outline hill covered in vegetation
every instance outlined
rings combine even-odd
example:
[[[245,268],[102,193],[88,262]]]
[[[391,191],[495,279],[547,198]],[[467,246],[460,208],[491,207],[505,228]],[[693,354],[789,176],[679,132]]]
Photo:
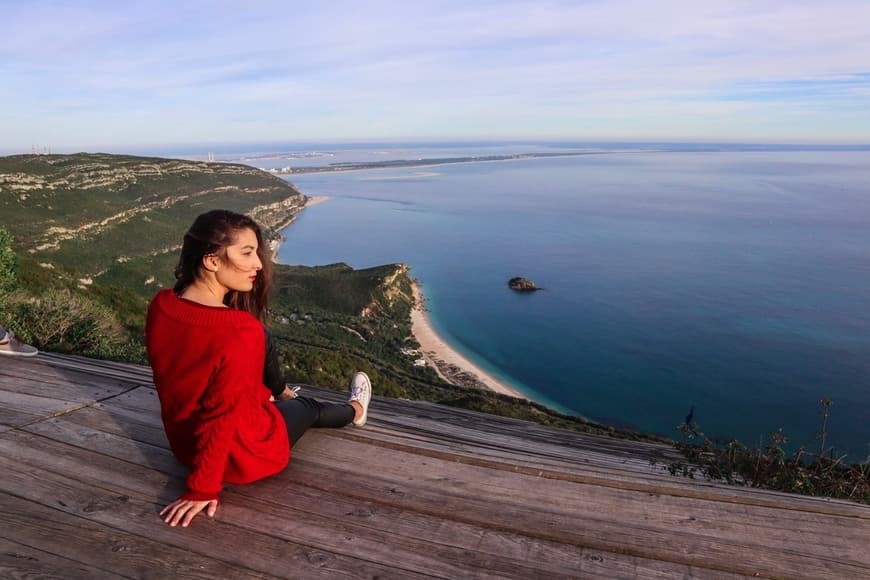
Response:
[[[99,154],[21,155],[0,158],[0,203],[4,226],[13,237],[15,250],[25,257],[27,267],[32,262],[60,277],[77,276],[83,286],[97,282],[114,284],[149,294],[160,284],[169,282],[182,234],[197,215],[208,209],[219,207],[250,214],[273,233],[291,221],[296,212],[304,206],[305,198],[287,181],[244,165]]]
[[[306,198],[288,182],[260,170],[242,165],[98,154],[25,155],[0,158],[0,323],[41,349],[146,364],[143,342],[144,319],[148,301],[159,288],[171,286],[182,235],[198,213],[222,207],[250,215],[263,225],[270,244],[279,241],[279,233],[305,205]],[[360,369],[371,375],[375,394],[430,401],[583,431],[614,434],[626,438],[646,440],[661,438],[588,423],[580,417],[569,417],[532,402],[444,382],[429,367],[417,367],[405,352],[418,346],[411,335],[410,313],[414,300],[408,266],[399,263],[356,271],[343,263],[317,267],[275,265],[271,320],[285,381],[343,389],[352,372]],[[771,443],[762,449],[709,441],[688,418],[680,448],[688,461],[667,466],[672,473],[691,477],[696,473],[722,481],[870,502],[870,464],[844,466],[838,458],[800,452],[790,459],[782,449],[783,435],[771,434]]]
[[[280,232],[304,206],[306,198],[287,181],[249,166],[168,159],[85,153],[70,155],[23,155],[0,158],[0,201],[6,245],[15,256],[14,290],[0,294],[0,319],[39,348],[145,363],[142,335],[146,303],[160,287],[170,287],[183,233],[198,213],[218,207],[249,214],[264,226],[266,237],[276,243]],[[427,400],[589,429],[581,419],[565,417],[536,404],[444,383],[431,368],[415,366],[403,349],[418,346],[411,335],[410,312],[414,301],[408,267],[400,263],[355,271],[344,263],[318,267],[276,265],[271,320],[287,381],[344,388],[346,379],[357,369],[371,375],[377,394]]]

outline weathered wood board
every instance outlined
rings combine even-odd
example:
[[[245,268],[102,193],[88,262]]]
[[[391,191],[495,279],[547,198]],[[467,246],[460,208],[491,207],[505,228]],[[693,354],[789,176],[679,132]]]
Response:
[[[292,464],[278,476],[247,486],[229,486],[214,520],[201,516],[187,529],[169,528],[158,518],[159,509],[182,493],[187,470],[172,457],[160,422],[159,405],[147,368],[58,355],[41,355],[33,359],[3,360],[0,378],[0,576],[180,578],[579,578],[728,578],[745,577],[870,578],[870,510],[867,506],[672,478],[650,462],[676,457],[671,447],[575,433],[426,403],[375,398],[366,429],[312,430],[294,447]],[[329,400],[344,400],[343,394],[309,387],[305,393]]]

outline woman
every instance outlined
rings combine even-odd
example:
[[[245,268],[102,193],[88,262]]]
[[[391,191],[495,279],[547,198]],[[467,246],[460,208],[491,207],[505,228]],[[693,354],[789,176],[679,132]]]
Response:
[[[267,337],[264,324],[272,273],[259,227],[250,217],[223,210],[213,210],[199,216],[184,237],[174,289],[160,291],[150,303],[146,324],[146,343],[161,406],[161,414],[170,447],[177,458],[191,469],[187,482],[188,491],[159,512],[167,524],[187,526],[202,510],[214,517],[223,483],[238,484],[249,483],[280,472],[289,463],[291,447],[309,427],[364,426],[372,389],[367,375],[356,372],[351,383],[351,395],[348,404],[322,403],[276,387],[274,378],[275,360],[265,365]],[[264,386],[264,365],[272,369],[272,388]]]

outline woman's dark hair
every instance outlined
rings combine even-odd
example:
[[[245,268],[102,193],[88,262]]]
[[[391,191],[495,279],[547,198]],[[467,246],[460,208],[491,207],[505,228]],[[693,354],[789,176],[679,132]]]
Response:
[[[262,264],[262,268],[254,283],[252,290],[248,292],[229,291],[224,300],[225,304],[235,309],[247,311],[265,323],[267,317],[268,301],[272,275],[271,270],[271,261],[267,255],[260,227],[254,220],[247,216],[226,210],[212,210],[198,216],[184,237],[180,258],[175,270],[176,282],[174,288],[175,294],[180,294],[199,276],[205,256],[213,254],[226,260],[226,248],[234,243],[237,232],[248,229],[255,233],[258,245],[257,254]]]

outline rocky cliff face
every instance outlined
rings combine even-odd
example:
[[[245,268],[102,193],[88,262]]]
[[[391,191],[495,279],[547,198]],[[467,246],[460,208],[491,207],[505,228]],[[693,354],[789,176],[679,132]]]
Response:
[[[196,215],[209,209],[224,208],[250,214],[266,228],[268,237],[274,237],[274,231],[287,224],[304,205],[305,198],[287,181],[245,165],[99,154],[76,154],[72,155],[27,155],[0,157],[0,210],[3,216],[3,226],[13,234],[17,251],[33,255],[41,264],[96,277],[115,264],[121,264],[175,250],[184,232]]]
[[[410,307],[413,303],[414,299],[408,275],[410,269],[407,264],[400,263],[382,267],[382,269],[390,269],[383,276],[374,293],[374,299],[362,309],[359,315],[363,318],[377,315],[387,310],[394,310],[400,301]]]
[[[249,166],[234,164],[196,162],[183,160],[135,157],[103,154],[76,154],[72,155],[25,155],[0,158],[0,193],[8,192],[19,193],[37,190],[81,190],[104,189],[120,191],[138,182],[175,176],[188,177],[194,174],[217,176],[255,176],[261,179],[271,178],[273,186],[279,186],[278,182],[287,183],[275,177]]]

